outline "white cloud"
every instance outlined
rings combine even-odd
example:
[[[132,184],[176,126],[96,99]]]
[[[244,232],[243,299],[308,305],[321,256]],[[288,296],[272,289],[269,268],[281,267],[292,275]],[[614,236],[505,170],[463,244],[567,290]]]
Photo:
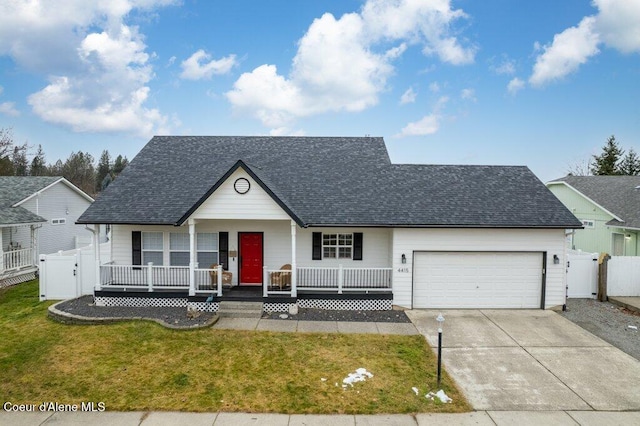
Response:
[[[408,123],[399,133],[395,135],[396,137],[417,136],[423,136],[436,133],[440,127],[440,122],[443,117],[441,111],[449,100],[447,96],[442,96],[437,100],[432,113],[425,116],[417,121]]]
[[[640,0],[594,0],[593,2],[599,9],[595,26],[596,30],[605,44],[618,50],[624,53],[640,52]]]
[[[20,113],[15,107],[15,103],[13,102],[2,102],[4,103],[0,103],[0,114],[4,114],[12,117],[16,117],[20,115]]]
[[[260,119],[264,125],[278,128],[297,118],[332,111],[358,112],[377,104],[379,94],[386,89],[387,80],[394,72],[392,61],[401,56],[410,45],[420,44],[425,54],[436,55],[443,61],[457,65],[472,62],[475,51],[474,47],[464,48],[452,32],[453,23],[467,16],[460,10],[452,10],[449,0],[430,2],[407,0],[368,0],[359,13],[346,13],[338,19],[327,13],[313,22],[298,43],[298,50],[292,61],[292,68],[288,77],[278,74],[275,65],[264,64],[240,76],[226,96],[235,109],[247,112]],[[395,47],[387,48],[392,43],[396,43]]]
[[[537,58],[529,82],[535,86],[541,86],[555,80],[560,79],[575,71],[592,57],[600,53],[599,46],[603,45],[616,49],[625,54],[640,52],[640,0],[593,0],[593,5],[599,10],[595,15],[584,17],[578,26],[569,28],[560,33],[555,35],[552,43],[541,47],[539,43],[534,44],[534,51],[542,51]]]
[[[492,67],[491,68],[496,74],[505,75],[513,75],[516,71],[515,65],[515,61],[507,59],[500,64],[500,65]]]
[[[400,104],[414,103],[417,95],[413,88],[411,87],[405,91],[402,95],[400,100]]]
[[[460,95],[461,99],[468,100],[470,100],[474,102],[477,101],[477,100],[475,96],[475,89],[466,88],[461,91]]]
[[[228,73],[233,66],[237,65],[236,55],[232,54],[217,60],[211,59],[211,55],[200,49],[180,64],[183,70],[180,76],[181,78],[193,80],[208,79],[212,77],[212,75],[219,75]]]
[[[439,129],[439,124],[440,116],[436,114],[430,114],[415,122],[410,122],[401,130],[400,134],[395,136],[403,137],[406,136],[421,136],[428,135],[436,133]]]
[[[585,17],[577,27],[572,27],[565,30],[561,33],[554,36],[553,44],[543,46],[543,53],[539,55],[534,66],[533,73],[529,79],[530,83],[535,86],[541,86],[551,81],[559,79],[576,70],[580,65],[585,63],[591,57],[598,53],[599,36],[594,31],[595,18],[591,17]]]
[[[46,121],[69,127],[76,131],[127,132],[146,136],[164,129],[167,119],[156,109],[146,107],[150,90],[147,84],[154,76],[150,60],[153,55],[146,52],[144,37],[136,27],[126,25],[125,19],[133,9],[144,12],[178,2],[175,0],[123,0],[108,2],[88,2],[84,0],[44,1],[33,0],[28,2],[3,2],[0,6],[0,55],[8,55],[21,67],[37,75],[42,75],[49,80],[49,85],[28,97],[28,101],[36,114]]]
[[[440,90],[440,85],[436,82],[431,82],[429,86],[429,90],[434,93],[438,93]]]
[[[512,95],[515,95],[519,91],[525,87],[525,82],[519,78],[515,77],[508,83],[507,88],[508,92]]]

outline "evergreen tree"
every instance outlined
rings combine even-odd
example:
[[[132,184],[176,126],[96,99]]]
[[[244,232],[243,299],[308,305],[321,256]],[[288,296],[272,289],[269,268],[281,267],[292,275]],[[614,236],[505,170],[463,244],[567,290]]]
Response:
[[[13,137],[11,128],[0,128],[0,176],[14,176],[14,169],[12,160],[11,156],[13,152]]]
[[[595,175],[620,175],[619,164],[621,157],[624,153],[620,148],[613,135],[608,138],[606,145],[603,148],[602,154],[598,155],[594,155],[591,164],[591,172]]]
[[[102,190],[107,186],[111,179],[111,158],[107,149],[103,151],[99,160],[96,172],[96,192],[100,192]],[[109,179],[105,180],[108,175]]]
[[[64,165],[60,159],[58,159],[55,164],[47,166],[48,172],[47,170],[47,175],[52,176],[63,176],[63,167]]]
[[[636,175],[640,174],[640,158],[632,148],[630,148],[626,156],[622,160],[619,167],[619,174],[624,175],[636,176]]]
[[[38,145],[37,151],[31,163],[30,170],[30,176],[47,176],[47,170],[44,153],[41,145]]]
[[[122,155],[118,155],[114,163],[113,169],[113,173],[114,177],[118,176],[124,169],[127,166],[129,162],[127,158],[125,156],[123,159]]]

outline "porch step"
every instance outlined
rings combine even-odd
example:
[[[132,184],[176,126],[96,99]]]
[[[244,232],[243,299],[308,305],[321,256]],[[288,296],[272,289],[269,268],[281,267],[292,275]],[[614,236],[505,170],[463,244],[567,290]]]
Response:
[[[261,318],[263,311],[263,302],[231,301],[220,301],[219,305],[218,314],[221,317],[244,318]]]

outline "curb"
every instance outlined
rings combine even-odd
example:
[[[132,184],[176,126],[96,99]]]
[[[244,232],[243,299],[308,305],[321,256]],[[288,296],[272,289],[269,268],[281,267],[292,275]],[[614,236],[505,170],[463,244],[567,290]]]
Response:
[[[66,301],[62,301],[48,307],[48,317],[55,321],[69,325],[86,325],[109,324],[120,322],[136,320],[149,321],[154,322],[166,328],[174,330],[191,330],[211,327],[219,320],[219,316],[215,315],[209,320],[203,324],[184,326],[178,326],[166,322],[158,318],[136,317],[89,317],[73,314],[57,309],[57,306]]]

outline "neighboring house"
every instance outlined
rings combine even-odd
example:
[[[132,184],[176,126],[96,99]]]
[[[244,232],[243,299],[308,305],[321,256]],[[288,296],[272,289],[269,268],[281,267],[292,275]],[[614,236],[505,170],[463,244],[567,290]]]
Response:
[[[567,176],[545,184],[582,223],[585,229],[577,230],[571,235],[569,243],[571,248],[591,252],[606,253],[617,256],[635,256],[640,255],[638,236],[640,229],[640,176]]]
[[[565,303],[565,229],[582,227],[580,223],[526,167],[414,165],[391,164],[383,138],[355,137],[153,137],[119,177],[79,219],[78,224],[111,225],[111,263],[101,266],[100,282],[95,291],[96,303],[118,305],[192,306],[216,311],[219,302],[243,293],[265,302],[265,310],[284,310],[293,306],[341,309],[390,309],[392,304],[407,308],[548,308]]]
[[[17,177],[0,176],[0,280],[5,282],[11,277],[11,284],[33,278],[37,269],[38,255],[76,248],[78,242],[90,244],[92,234],[82,225],[76,225],[75,222],[91,203],[93,199],[62,177]]]

